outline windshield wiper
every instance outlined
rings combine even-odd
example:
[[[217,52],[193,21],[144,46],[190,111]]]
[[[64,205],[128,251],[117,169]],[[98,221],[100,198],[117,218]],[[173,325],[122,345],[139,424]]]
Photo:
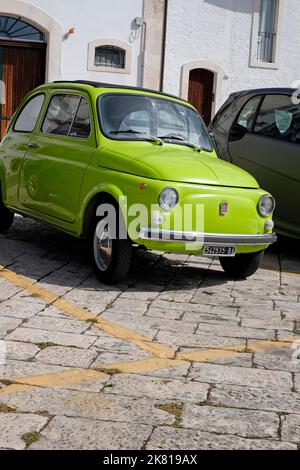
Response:
[[[190,142],[185,141],[181,143],[183,144],[181,145],[185,145],[200,153],[202,150],[201,146],[199,146],[195,144]]]
[[[165,140],[173,140],[184,141],[186,140],[182,137],[178,135],[169,134],[164,136],[159,136],[160,139]]]
[[[196,151],[201,152],[202,150],[202,148],[201,147],[197,145],[187,141],[183,138],[181,136],[175,135],[173,135],[169,134],[171,135],[162,136],[158,137],[164,141],[168,142],[175,141],[179,145],[184,145],[194,149]]]
[[[137,134],[145,136],[145,140],[155,143],[159,145],[163,145],[163,141],[162,139],[151,135],[144,132],[138,131],[131,129],[127,129],[129,130],[122,130],[124,131],[119,130],[115,131],[111,131],[110,134],[116,134],[114,135],[123,134]]]

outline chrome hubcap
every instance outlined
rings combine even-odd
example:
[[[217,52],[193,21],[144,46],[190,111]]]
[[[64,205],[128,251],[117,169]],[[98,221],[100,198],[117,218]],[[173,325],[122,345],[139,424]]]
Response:
[[[94,239],[94,255],[97,266],[101,271],[106,271],[111,263],[112,255],[112,241],[109,227],[106,225],[105,227],[101,227],[101,221],[97,227],[95,232]]]

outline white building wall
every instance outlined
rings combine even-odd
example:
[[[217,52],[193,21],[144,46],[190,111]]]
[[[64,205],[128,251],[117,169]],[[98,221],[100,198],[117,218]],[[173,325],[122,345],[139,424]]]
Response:
[[[166,57],[164,81],[164,91],[175,94],[180,94],[188,86],[182,82],[182,74],[184,65],[194,61],[203,61],[223,71],[218,84],[216,109],[223,103],[231,92],[243,89],[262,87],[291,86],[294,81],[300,79],[300,0],[283,0],[282,31],[279,55],[279,70],[266,68],[250,67],[252,24],[254,0],[169,0],[168,15],[168,23],[166,43]]]
[[[134,18],[143,16],[143,0],[26,0],[26,3],[34,5],[44,10],[63,26],[63,31],[67,32],[70,28],[75,27],[77,31],[62,42],[61,78],[65,80],[83,79],[88,80],[93,80],[126,85],[137,85],[140,79],[141,67],[141,41],[140,32],[133,29]],[[88,43],[100,38],[110,38],[130,44],[132,48],[131,74],[101,72],[88,70]]]

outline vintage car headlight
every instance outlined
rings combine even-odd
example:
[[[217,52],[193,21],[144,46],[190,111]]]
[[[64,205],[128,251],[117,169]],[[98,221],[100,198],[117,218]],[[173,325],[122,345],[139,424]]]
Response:
[[[260,200],[258,204],[258,210],[261,216],[265,217],[269,217],[274,211],[275,207],[275,200],[272,196],[268,195],[264,195]]]
[[[168,187],[163,190],[160,194],[159,199],[159,204],[162,209],[166,211],[169,211],[173,209],[177,204],[179,200],[179,196],[177,191],[173,188]]]

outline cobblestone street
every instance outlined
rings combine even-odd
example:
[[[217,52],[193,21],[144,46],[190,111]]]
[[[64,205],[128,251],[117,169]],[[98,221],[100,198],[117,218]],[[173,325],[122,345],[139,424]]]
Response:
[[[246,281],[235,282],[226,277],[217,261],[193,256],[160,254],[138,251],[127,282],[115,287],[104,286],[94,277],[86,244],[32,221],[18,217],[8,235],[0,235],[0,411],[0,449],[296,449],[300,444],[300,367],[296,341],[300,339],[300,254],[298,241],[283,239],[266,253],[262,269]]]

